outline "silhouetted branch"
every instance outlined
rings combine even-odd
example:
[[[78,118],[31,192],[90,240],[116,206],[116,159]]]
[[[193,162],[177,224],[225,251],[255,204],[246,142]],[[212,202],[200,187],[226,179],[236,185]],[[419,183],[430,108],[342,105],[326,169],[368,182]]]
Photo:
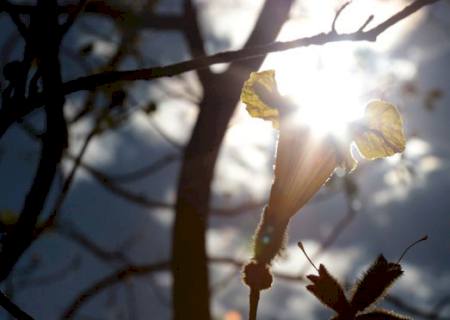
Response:
[[[131,191],[117,184],[138,178],[139,173],[144,174],[151,174],[160,169],[162,164],[159,160],[148,167],[131,173],[130,177],[125,176],[121,177],[109,176],[105,174],[85,163],[80,162],[80,167],[85,170],[103,186],[112,193],[125,199],[135,204],[150,208],[173,209],[174,205],[169,203],[162,202],[154,200],[142,194]],[[210,209],[211,214],[223,216],[232,216],[260,209],[265,205],[266,201],[262,201],[260,202],[251,202],[242,204],[235,207],[226,208],[214,207]],[[74,159],[74,156],[68,155],[69,158]]]
[[[314,45],[322,45],[330,42],[353,41],[375,41],[379,35],[398,22],[414,13],[423,7],[439,1],[440,0],[417,0],[412,3],[383,22],[367,31],[360,30],[352,33],[338,34],[334,32],[322,33],[312,36],[284,42],[280,41],[258,46],[244,48],[239,50],[222,52],[211,56],[206,56],[166,66],[135,70],[125,71],[116,71],[101,73],[79,78],[65,83],[64,90],[66,94],[82,90],[89,90],[101,85],[110,84],[121,81],[150,80],[165,77],[171,77],[189,71],[202,69],[214,64],[231,62],[259,57],[274,52],[284,51],[295,48]]]
[[[191,53],[192,57],[206,56],[206,52],[204,46],[204,42],[198,21],[197,12],[195,5],[192,0],[184,0],[184,17],[186,22],[186,26],[183,31],[188,43]],[[208,68],[196,70],[198,75],[201,83],[203,88],[209,80],[212,74]]]
[[[0,13],[3,11],[7,12],[16,26],[19,32],[25,41],[27,39],[28,35],[27,27],[26,26],[21,19],[15,7],[15,5],[11,4],[9,1],[5,0],[1,0],[0,3]]]
[[[132,192],[120,186],[116,183],[109,177],[83,162],[80,162],[80,166],[84,169],[103,186],[108,190],[114,194],[132,202],[143,206],[147,208],[158,208],[173,209],[173,205],[159,201],[153,200],[142,194]],[[69,155],[69,157],[73,159],[73,156]]]
[[[169,14],[155,14],[151,12],[143,11],[140,13],[133,12],[130,7],[120,5],[116,0],[114,4],[100,0],[91,0],[85,5],[84,12],[92,14],[96,14],[109,17],[123,24],[124,25],[135,26],[136,29],[141,28],[147,28],[163,30],[177,30],[183,28],[184,24],[184,20],[183,17]],[[16,14],[33,14],[36,9],[34,5],[20,4],[9,4],[8,10]],[[58,13],[63,14],[71,14],[80,9],[78,4],[69,4],[58,7]],[[1,1],[6,2],[6,0]]]
[[[317,250],[311,257],[313,261],[317,260],[320,256],[324,254],[327,249],[332,245],[333,245],[338,238],[343,232],[351,223],[355,217],[358,212],[354,207],[356,188],[353,181],[351,177],[347,175],[344,179],[344,186],[346,201],[346,206],[347,210],[345,215],[338,223],[334,225],[331,231],[327,236],[324,241],[321,242],[320,246]],[[300,273],[303,274],[308,270],[310,266],[309,264],[305,264],[305,266]]]
[[[175,161],[179,160],[180,156],[177,154],[168,154],[154,161],[148,165],[134,170],[126,173],[124,173],[109,175],[110,180],[116,183],[124,183],[144,178],[157,172]]]
[[[79,295],[75,299],[64,312],[62,319],[69,319],[73,317],[78,309],[86,302],[94,296],[105,289],[118,283],[129,278],[136,276],[142,276],[146,275],[150,273],[162,271],[166,270],[170,267],[170,263],[167,261],[157,263],[148,265],[130,265],[123,268],[111,274],[106,276],[85,290]]]
[[[33,320],[33,318],[24,311],[18,306],[11,301],[4,293],[0,291],[0,305],[10,314],[17,319],[22,320]]]
[[[332,32],[337,33],[336,28],[336,23],[338,19],[341,14],[345,9],[351,2],[352,1],[347,1],[349,2],[344,3],[337,11],[334,18],[332,23],[331,30]],[[360,30],[364,29],[365,28],[360,28]]]
[[[99,246],[85,235],[73,225],[69,225],[66,223],[64,224],[58,224],[54,229],[56,233],[73,241],[82,247],[86,249],[91,253],[100,259],[104,261],[112,261],[125,263],[129,263],[128,257],[121,251],[109,251],[105,250]]]
[[[0,254],[0,280],[4,280],[8,276],[16,262],[33,240],[33,234],[36,223],[46,200],[64,150],[67,145],[67,129],[63,111],[63,107],[65,100],[62,90],[62,83],[59,60],[58,21],[56,10],[56,0],[38,0],[37,5],[37,11],[32,20],[32,27],[37,36],[31,37],[29,41],[33,41],[31,47],[39,62],[39,70],[42,76],[43,88],[43,97],[45,102],[46,130],[42,140],[42,147],[41,156],[34,180],[25,200],[19,219],[12,231],[7,234],[2,244],[2,250]],[[0,111],[5,110],[4,105]]]
[[[78,269],[81,261],[79,256],[74,256],[65,266],[61,267],[57,270],[44,275],[35,276],[31,278],[21,279],[17,281],[17,291],[28,287],[33,287],[47,285],[54,282],[59,281],[67,277],[72,272]]]
[[[64,36],[75,22],[80,13],[82,12],[86,5],[89,0],[79,0],[79,2],[75,7],[74,9],[68,12],[68,16],[65,21],[60,30],[61,40]]]
[[[148,118],[148,121],[150,125],[164,140],[166,142],[174,148],[178,150],[182,150],[184,147],[181,143],[176,141],[165,132],[153,118]]]
[[[46,226],[50,226],[56,223],[56,219],[65,200],[69,190],[75,177],[75,175],[81,163],[83,157],[91,141],[97,133],[99,128],[99,124],[103,121],[100,119],[95,126],[87,136],[84,141],[80,151],[76,158],[75,157],[73,166],[63,184],[62,190],[61,190],[52,210],[50,215],[47,220],[45,224]]]
[[[81,292],[74,300],[66,310],[62,318],[67,319],[73,317],[80,307],[98,294],[111,287],[118,284],[127,279],[149,275],[158,272],[168,271],[170,265],[170,261],[163,261],[152,264],[144,265],[132,265],[126,266],[102,278]],[[385,301],[413,315],[422,317],[426,319],[445,320],[449,320],[450,318],[438,316],[439,311],[426,311],[416,307],[412,306],[404,301],[393,295],[387,295]],[[228,257],[209,257],[208,262],[215,264],[222,264],[232,266],[238,270],[240,270],[246,261]],[[306,279],[301,275],[295,275],[274,271],[273,275],[278,279],[286,281],[305,283]],[[447,300],[442,300],[447,302]]]
[[[341,34],[331,31],[327,33],[322,33],[312,36],[284,42],[275,42],[268,44],[249,47],[240,50],[223,52],[210,56],[206,56],[166,66],[126,71],[114,71],[104,72],[82,77],[69,81],[64,84],[64,93],[69,94],[77,91],[94,89],[99,86],[125,81],[148,80],[174,76],[189,71],[197,70],[206,68],[214,64],[250,59],[263,56],[269,53],[283,51],[295,48],[316,45],[322,45],[330,42],[353,41],[376,41],[377,37],[386,30],[400,21],[411,15],[420,9],[428,5],[438,2],[440,0],[417,0],[412,3],[383,22],[367,31],[360,29],[352,33]],[[1,108],[0,113],[0,138],[10,125],[30,112],[34,109],[42,105],[42,98],[39,97],[28,101],[22,108],[11,115],[7,114],[3,115]],[[367,20],[363,23],[362,27],[367,26]]]

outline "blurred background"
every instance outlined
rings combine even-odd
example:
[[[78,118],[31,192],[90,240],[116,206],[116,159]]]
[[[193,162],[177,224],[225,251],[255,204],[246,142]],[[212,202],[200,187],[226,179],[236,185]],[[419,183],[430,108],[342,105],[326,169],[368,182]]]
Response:
[[[376,42],[351,41],[299,48],[270,55],[241,69],[228,63],[153,81],[117,83],[67,95],[64,109],[70,139],[36,228],[57,210],[58,221],[44,229],[22,256],[0,288],[35,319],[145,319],[171,319],[172,309],[170,261],[175,205],[185,151],[189,146],[195,124],[208,96],[214,96],[217,106],[209,104],[211,117],[225,117],[220,104],[229,104],[230,118],[220,147],[210,191],[206,238],[209,271],[210,305],[212,319],[237,320],[246,318],[249,291],[240,280],[240,266],[252,256],[251,239],[270,190],[277,133],[268,122],[250,117],[238,100],[238,95],[230,98],[230,85],[239,89],[251,70],[275,69],[280,91],[311,114],[308,124],[319,133],[325,130],[337,135],[341,125],[356,118],[370,99],[384,99],[397,105],[404,118],[408,140],[404,154],[371,162],[360,159],[358,168],[348,176],[338,171],[291,222],[285,251],[274,263],[275,280],[272,289],[261,293],[259,319],[323,319],[332,315],[306,290],[303,276],[314,271],[296,245],[301,240],[315,264],[323,263],[348,288],[381,252],[390,261],[396,261],[405,247],[427,233],[430,239],[411,250],[401,262],[405,273],[381,305],[418,319],[450,319],[450,21],[450,1],[442,0],[402,20],[379,36]],[[104,71],[138,69],[175,63],[206,54],[243,48],[253,31],[265,2],[261,0],[197,0],[188,5],[183,0],[98,1],[90,0],[62,41],[60,55],[63,82]],[[44,110],[38,108],[10,127],[0,141],[0,213],[2,238],[16,222],[33,179],[40,158],[42,134],[45,130]],[[253,44],[290,40],[329,31],[337,10],[344,2],[332,0],[308,1],[270,1],[274,10],[261,25],[270,29],[272,15],[281,21],[272,38],[259,37]],[[354,33],[371,14],[375,15],[368,28],[384,21],[410,2],[398,0],[354,0],[341,14],[335,25],[339,33]],[[25,43],[9,15],[0,12],[0,67],[23,58]],[[22,20],[27,24],[35,1],[14,1]],[[76,7],[78,2],[60,1],[62,15]],[[6,92],[9,83],[4,71],[1,81],[2,93]],[[215,136],[220,126],[211,121],[209,131]],[[229,69],[241,72],[234,81]],[[9,319],[8,314],[0,309],[1,319]]]

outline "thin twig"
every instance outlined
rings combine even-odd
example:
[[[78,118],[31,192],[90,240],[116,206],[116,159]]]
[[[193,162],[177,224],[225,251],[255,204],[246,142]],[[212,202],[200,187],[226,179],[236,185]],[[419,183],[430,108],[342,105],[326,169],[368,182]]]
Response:
[[[411,15],[426,6],[437,2],[441,0],[416,0],[383,22],[374,27],[368,31],[358,30],[352,33],[338,34],[334,32],[322,33],[307,37],[285,42],[280,41],[264,45],[243,48],[239,50],[222,52],[214,55],[201,57],[186,61],[165,66],[125,71],[116,71],[102,72],[95,74],[78,78],[64,83],[63,90],[66,95],[77,91],[87,90],[91,90],[100,86],[126,81],[147,80],[151,80],[166,77],[170,77],[194,70],[206,68],[214,64],[250,59],[266,55],[269,53],[278,52],[296,48],[314,45],[321,45],[332,42],[353,41],[375,41],[379,35],[403,19]],[[0,108],[0,137],[4,134],[11,124],[42,105],[42,97],[27,101],[20,110],[18,110],[12,115],[3,115]]]
[[[259,57],[270,53],[284,51],[295,48],[314,45],[322,45],[329,42],[352,41],[375,41],[379,35],[401,20],[411,15],[423,7],[437,2],[441,0],[417,0],[404,8],[380,24],[367,31],[357,31],[352,33],[338,34],[334,32],[322,33],[312,36],[284,42],[280,41],[264,45],[251,47],[233,51],[227,51],[210,56],[206,56],[166,66],[135,70],[125,71],[112,71],[79,78],[65,83],[64,90],[66,94],[82,90],[89,90],[98,86],[123,81],[150,80],[165,77],[169,77],[189,71],[202,69],[214,64],[223,63]]]
[[[331,30],[333,31],[331,32],[337,33],[336,28],[336,23],[338,19],[341,14],[345,9],[351,2],[352,1],[347,1],[349,2],[344,3],[337,11],[333,20]]]
[[[125,173],[109,175],[110,180],[116,183],[124,183],[141,179],[145,178],[157,172],[172,163],[180,159],[180,155],[176,154],[168,154],[154,161],[148,165],[141,168],[136,169],[132,171]]]
[[[60,28],[60,34],[61,40],[64,36],[70,29],[75,22],[80,13],[83,11],[86,5],[89,0],[80,0],[73,10],[68,13],[68,16],[65,22]]]
[[[0,305],[10,314],[17,319],[22,320],[33,320],[33,318],[10,300],[4,293],[0,291]]]
[[[80,293],[65,311],[63,318],[68,319],[72,318],[82,306],[98,294],[104,290],[120,283],[124,280],[134,277],[140,277],[166,271],[170,268],[170,261],[164,261],[146,265],[132,265],[126,266],[102,278]],[[439,316],[438,312],[433,311],[431,312],[420,309],[409,304],[397,297],[392,295],[386,295],[385,301],[413,315],[422,317],[426,319],[443,320],[450,320],[450,318]],[[238,270],[240,270],[246,261],[228,257],[209,257],[208,262],[216,264],[223,264],[232,266]],[[279,272],[272,272],[275,278],[300,283],[305,283],[305,277]],[[443,305],[447,304],[449,301],[445,298]]]

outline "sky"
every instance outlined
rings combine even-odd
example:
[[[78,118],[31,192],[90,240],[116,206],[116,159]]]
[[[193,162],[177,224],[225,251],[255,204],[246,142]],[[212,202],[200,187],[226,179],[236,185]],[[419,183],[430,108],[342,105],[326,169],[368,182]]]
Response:
[[[401,262],[405,273],[392,288],[392,293],[418,308],[430,311],[441,300],[450,296],[450,277],[450,145],[447,140],[450,135],[450,35],[449,31],[450,2],[442,1],[389,29],[374,43],[345,43],[297,49],[268,56],[261,70],[275,69],[281,93],[309,112],[308,124],[321,135],[324,127],[339,135],[340,125],[363,113],[367,100],[384,99],[398,106],[404,118],[408,142],[404,155],[371,162],[360,159],[359,167],[350,175],[358,193],[351,203],[355,216],[332,245],[320,255],[315,254],[338,222],[348,213],[346,195],[341,191],[345,178],[337,176],[306,206],[291,220],[285,253],[274,262],[273,271],[293,275],[315,272],[295,244],[301,240],[316,265],[322,263],[343,283],[352,284],[381,252],[390,261],[395,261],[409,244],[426,234],[430,239],[412,249]],[[94,139],[84,158],[84,162],[111,175],[120,175],[170,155],[179,156],[183,144],[187,142],[197,114],[196,103],[201,95],[195,74],[189,73],[180,77],[149,83],[141,82],[129,85],[133,98],[127,100],[128,108],[135,110],[127,123]],[[62,222],[73,227],[105,250],[122,250],[129,261],[137,264],[165,261],[170,258],[170,243],[173,214],[170,209],[151,209],[129,203],[108,191],[84,169],[80,169],[62,209]],[[102,261],[60,233],[49,233],[33,244],[20,261],[11,281],[3,285],[4,290],[14,288],[14,301],[38,319],[58,319],[73,299],[93,282],[123,265],[121,261]],[[230,124],[219,158],[213,184],[212,208],[232,208],[249,202],[264,203],[270,189],[277,133],[269,123],[250,117],[240,103]],[[167,271],[133,278],[98,295],[79,310],[76,319],[146,319],[149,313],[160,319],[170,319],[170,276]],[[14,126],[0,141],[0,212],[19,212],[38,159],[39,146],[18,126]],[[240,48],[250,31],[262,1],[196,1],[208,53]],[[305,283],[275,278],[272,289],[261,294],[259,319],[321,319],[330,314],[305,290]],[[211,215],[207,236],[210,256],[229,257],[245,261],[251,256],[251,238],[259,219],[260,209],[253,209],[234,216]],[[211,283],[214,293],[211,300],[212,312],[217,319],[246,319],[248,289],[240,282],[239,270],[231,266],[214,264],[210,267]],[[70,52],[94,40],[93,52],[86,60],[95,67],[116,51],[119,37],[113,25],[105,19],[83,18],[62,45]],[[328,31],[340,2],[322,0],[311,2],[297,2],[279,37],[281,41]],[[182,37],[177,32],[146,31],[137,39],[145,62],[168,64],[189,59]],[[179,162],[176,158],[155,174],[122,184],[129,189],[161,202],[174,203]],[[348,32],[357,29],[371,13],[376,15],[369,28],[406,5],[404,1],[359,1],[351,3],[338,20],[337,31]],[[92,121],[86,120],[71,128],[71,154],[79,150],[82,137],[92,128]],[[65,53],[63,68],[65,80],[76,76],[80,68]],[[69,117],[82,104],[83,93],[68,96],[66,113]],[[179,1],[163,1],[158,6],[158,12],[180,12]],[[1,48],[9,41],[10,23],[3,13],[0,22],[5,31],[0,38]],[[149,115],[140,110],[151,101],[157,101],[157,111]],[[57,179],[46,207],[48,212],[60,185]],[[119,67],[123,69],[135,68],[139,62],[128,58]],[[5,60],[10,61],[21,52],[18,44]],[[42,115],[35,113],[29,120],[42,125]],[[73,161],[65,160],[61,172],[68,173]],[[441,316],[450,318],[450,304],[442,309]],[[86,31],[93,27],[103,35],[92,36]],[[219,65],[211,68],[217,72],[227,67]],[[0,311],[1,320],[8,318]]]

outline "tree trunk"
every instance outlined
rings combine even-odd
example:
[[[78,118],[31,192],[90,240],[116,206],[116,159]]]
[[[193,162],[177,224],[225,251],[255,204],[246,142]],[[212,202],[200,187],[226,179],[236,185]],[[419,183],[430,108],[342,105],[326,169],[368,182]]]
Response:
[[[190,140],[185,150],[183,161],[179,178],[175,220],[173,232],[172,257],[174,319],[178,320],[185,319],[210,320],[208,270],[205,239],[210,197],[210,188],[214,173],[215,166],[220,146],[239,97],[240,91],[243,83],[251,71],[258,69],[265,57],[259,57],[243,61],[232,63],[228,70],[222,74],[211,77],[211,81],[203,88],[205,94],[200,106],[200,111]],[[289,13],[293,0],[267,0],[246,46],[251,46],[267,43],[274,41]]]

